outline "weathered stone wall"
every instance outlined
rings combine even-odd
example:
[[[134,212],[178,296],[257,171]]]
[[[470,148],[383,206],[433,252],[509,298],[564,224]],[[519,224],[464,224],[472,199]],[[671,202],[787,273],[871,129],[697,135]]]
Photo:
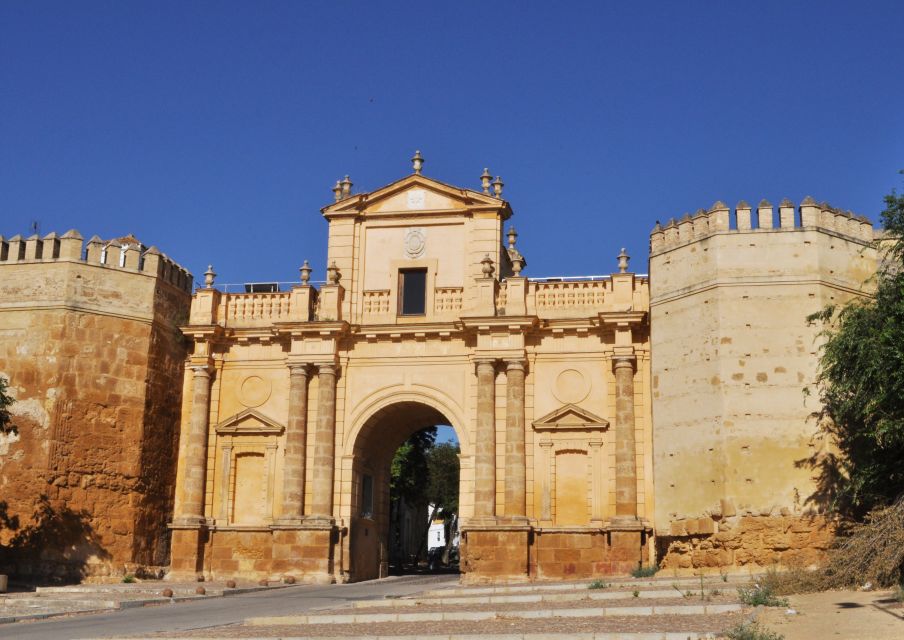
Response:
[[[659,538],[660,567],[664,569],[700,569],[736,566],[760,569],[777,565],[792,566],[809,566],[819,563],[832,542],[834,530],[832,521],[821,515],[807,516],[776,516],[738,516],[715,521],[710,518],[677,520],[672,522],[670,535]]]
[[[808,325],[806,317],[831,303],[840,303],[868,292],[868,279],[877,268],[870,223],[806,199],[799,209],[783,201],[776,218],[772,206],[764,201],[755,212],[741,202],[733,213],[719,202],[709,211],[653,231],[650,257],[654,448],[655,523],[658,549],[666,566],[690,567],[814,560],[813,545],[829,534],[821,518],[812,518],[824,509],[815,475],[805,462],[824,449],[811,414],[819,408],[814,397],[805,395],[804,388],[814,382],[818,365],[819,327]]]
[[[80,238],[70,237],[80,248],[62,256],[51,254],[28,260],[0,260],[0,374],[8,378],[15,401],[11,408],[18,433],[0,446],[0,500],[6,501],[9,515],[19,517],[19,529],[2,531],[4,571],[14,575],[48,578],[69,578],[134,570],[133,565],[164,565],[168,560],[166,520],[172,504],[181,371],[186,349],[176,326],[187,318],[190,277],[154,251],[140,264],[119,266],[117,246],[109,248],[109,265],[83,261]]]

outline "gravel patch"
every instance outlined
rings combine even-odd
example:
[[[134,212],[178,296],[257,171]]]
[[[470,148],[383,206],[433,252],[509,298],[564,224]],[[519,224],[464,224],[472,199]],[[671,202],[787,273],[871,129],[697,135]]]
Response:
[[[493,635],[508,634],[566,634],[615,632],[628,633],[682,632],[693,633],[720,633],[745,620],[746,614],[740,613],[709,615],[660,615],[631,617],[516,619],[505,620],[424,622],[279,626],[229,626],[142,636],[160,638],[301,638],[349,637],[370,638],[384,636],[417,636],[467,634]]]

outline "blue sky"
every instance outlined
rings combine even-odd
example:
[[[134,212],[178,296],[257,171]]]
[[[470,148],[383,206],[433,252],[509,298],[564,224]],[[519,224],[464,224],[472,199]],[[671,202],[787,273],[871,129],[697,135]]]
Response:
[[[484,165],[504,178],[531,276],[609,273],[621,246],[627,246],[636,272],[646,271],[647,236],[653,223],[722,201],[800,200],[807,194],[875,218],[885,193],[903,185],[897,171],[904,167],[904,2],[588,2],[396,3],[382,2],[52,2],[3,0],[0,4],[0,235],[24,234],[36,219],[43,233],[78,228],[86,237],[136,234],[200,275],[211,261],[223,282],[295,280],[301,260],[310,259],[322,280],[327,227],[318,210],[330,201],[332,184],[347,172],[358,190],[371,190],[409,173],[411,153],[419,148],[426,158],[425,175],[475,189]]]

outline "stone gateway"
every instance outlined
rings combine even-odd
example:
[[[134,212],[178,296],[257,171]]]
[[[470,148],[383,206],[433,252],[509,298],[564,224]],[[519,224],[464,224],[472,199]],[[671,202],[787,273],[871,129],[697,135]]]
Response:
[[[348,176],[334,187],[335,201],[321,211],[329,223],[327,280],[314,288],[306,262],[298,285],[286,291],[227,293],[216,290],[212,269],[193,299],[190,320],[182,330],[194,343],[186,368],[172,545],[172,576],[294,577],[317,582],[360,580],[387,575],[390,461],[396,448],[415,431],[436,424],[452,424],[460,443],[461,566],[466,581],[567,578],[610,574],[657,562],[680,568],[808,561],[827,543],[831,529],[808,498],[816,492],[810,474],[793,463],[813,452],[810,402],[800,392],[814,378],[817,345],[804,316],[827,303],[860,295],[876,261],[870,223],[808,200],[799,209],[783,201],[775,227],[771,205],[762,202],[755,215],[741,202],[734,215],[721,203],[652,232],[650,276],[633,274],[624,251],[610,276],[579,278],[526,278],[514,228],[503,228],[513,211],[502,197],[502,182],[484,171],[482,191],[453,187],[422,175],[419,153],[413,174],[370,193],[353,194]]]
[[[806,463],[831,453],[810,417],[819,406],[802,391],[815,380],[820,337],[805,317],[829,304],[867,295],[877,263],[873,226],[865,219],[807,198],[800,204],[715,206],[653,228],[648,275],[635,274],[623,249],[609,276],[528,278],[501,180],[484,171],[479,190],[454,187],[423,175],[419,152],[411,174],[371,193],[353,193],[349,176],[335,184],[333,202],[321,210],[330,227],[325,282],[314,284],[307,260],[294,287],[248,286],[244,292],[220,291],[212,267],[190,298],[191,276],[168,258],[130,237],[84,243],[79,235],[0,239],[0,374],[9,377],[19,435],[0,436],[0,487],[13,512],[26,514],[40,498],[84,524],[82,542],[54,558],[80,574],[121,572],[136,564],[168,566],[172,578],[292,578],[321,583],[363,580],[387,575],[390,550],[390,463],[397,448],[411,435],[434,424],[452,425],[460,445],[461,568],[465,582],[581,578],[619,573],[654,563],[683,572],[703,568],[809,564],[817,560],[833,535],[813,472]],[[33,574],[63,571],[33,566]]]

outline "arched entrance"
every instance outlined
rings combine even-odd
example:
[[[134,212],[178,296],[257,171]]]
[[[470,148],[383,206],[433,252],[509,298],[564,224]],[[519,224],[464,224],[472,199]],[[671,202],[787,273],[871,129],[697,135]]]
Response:
[[[390,493],[391,463],[396,450],[412,435],[423,429],[437,425],[451,425],[459,435],[461,430],[440,410],[421,401],[403,400],[380,408],[367,419],[358,431],[354,441],[352,469],[351,506],[349,537],[350,578],[356,581],[388,576],[390,540]]]

